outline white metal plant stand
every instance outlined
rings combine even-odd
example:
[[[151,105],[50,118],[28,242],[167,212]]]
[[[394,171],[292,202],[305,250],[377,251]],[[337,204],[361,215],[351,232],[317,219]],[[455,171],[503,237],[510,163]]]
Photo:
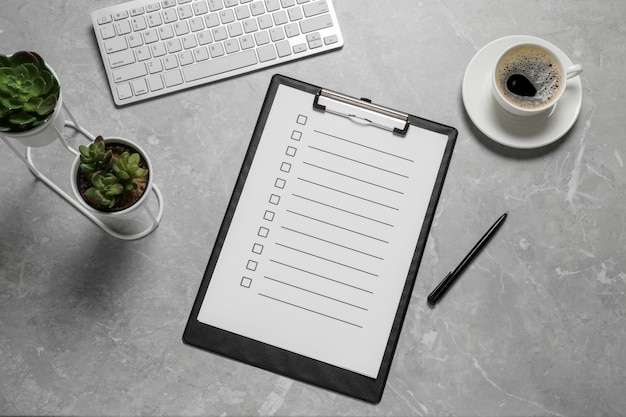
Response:
[[[163,215],[163,201],[161,193],[157,186],[153,184],[150,190],[155,194],[157,201],[157,211],[156,215],[151,212],[145,203],[143,206],[146,212],[152,222],[150,226],[141,232],[130,234],[122,233],[114,230],[74,199],[38,170],[32,160],[32,148],[27,146],[23,155],[18,148],[13,145],[7,136],[0,132],[0,137],[7,145],[27,166],[32,173],[40,180],[95,224],[113,237],[124,240],[134,240],[142,238],[151,233],[159,224]],[[64,125],[75,129],[92,142],[96,137],[79,124],[64,102],[62,107],[71,120],[65,120]],[[54,124],[54,131],[67,150],[74,155],[78,156],[80,152],[70,146],[60,130]]]

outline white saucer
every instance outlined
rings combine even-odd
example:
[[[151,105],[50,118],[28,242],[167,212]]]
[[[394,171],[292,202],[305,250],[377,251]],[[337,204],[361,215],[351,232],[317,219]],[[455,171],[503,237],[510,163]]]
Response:
[[[556,50],[564,64],[568,66],[573,64],[566,54],[556,47],[548,42],[539,38],[528,36],[510,36],[495,40],[485,46],[472,58],[465,72],[462,88],[462,95],[465,108],[471,120],[481,132],[494,141],[513,148],[526,149],[538,148],[553,143],[563,136],[573,126],[580,112],[582,101],[582,89],[580,76],[572,78],[567,81],[567,87],[561,99],[550,116],[546,115],[534,116],[530,119],[526,117],[513,115],[502,109],[496,102],[491,90],[491,71],[497,57],[507,48],[517,42],[524,41],[530,41],[552,47]]]

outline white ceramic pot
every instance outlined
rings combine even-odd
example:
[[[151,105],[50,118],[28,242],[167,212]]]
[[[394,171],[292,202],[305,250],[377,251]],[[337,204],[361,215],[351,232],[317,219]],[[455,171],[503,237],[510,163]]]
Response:
[[[2,132],[2,134],[8,137],[16,139],[21,142],[24,146],[33,147],[43,147],[55,141],[58,137],[58,132],[62,132],[65,124],[65,117],[62,105],[62,93],[60,90],[58,100],[51,118],[45,123],[29,130],[21,132]],[[46,66],[58,81],[59,79],[57,75],[51,67],[47,65]]]
[[[152,190],[154,177],[151,162],[146,153],[142,148],[132,141],[122,138],[112,137],[114,138],[105,138],[105,144],[110,143],[115,143],[127,146],[133,148],[136,152],[140,154],[141,158],[145,163],[148,170],[148,180],[143,195],[131,206],[125,209],[117,211],[111,211],[99,210],[93,207],[85,201],[79,190],[78,183],[78,175],[80,163],[80,155],[75,158],[71,167],[70,176],[71,188],[80,204],[92,213],[105,216],[110,218],[121,219],[126,219],[139,214],[139,211],[148,200]]]

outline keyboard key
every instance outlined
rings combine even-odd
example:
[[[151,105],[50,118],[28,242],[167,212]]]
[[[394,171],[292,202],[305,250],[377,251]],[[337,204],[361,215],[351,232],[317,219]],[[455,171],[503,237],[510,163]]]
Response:
[[[168,23],[172,23],[178,20],[178,17],[175,9],[167,9],[162,12],[163,22],[167,24]]]
[[[282,25],[288,23],[289,21],[287,14],[287,12],[283,10],[273,13],[272,15],[275,25]]]
[[[261,15],[266,12],[263,4],[262,1],[257,1],[251,4],[250,5],[250,9],[252,16],[257,16]]]
[[[222,57],[225,53],[222,43],[216,43],[214,44],[213,44],[208,47],[210,55],[213,58]]]
[[[136,55],[137,61],[143,61],[147,60],[151,58],[150,49],[150,48],[146,46],[142,46],[140,47],[139,47],[134,50]]]
[[[146,19],[142,16],[138,16],[131,19],[131,25],[133,29],[135,32],[143,30],[147,28]]]
[[[126,50],[110,54],[108,58],[109,58],[109,64],[111,68],[115,68],[129,64],[134,63],[135,61],[135,56],[132,50],[128,49]]]
[[[206,47],[201,47],[193,50],[195,61],[198,62],[203,61],[209,59],[209,55],[208,51]]]
[[[165,57],[164,57],[162,62],[163,62],[164,67],[166,70],[170,70],[175,68],[178,67],[178,61],[175,55],[169,55]]]
[[[325,0],[322,0],[311,3],[302,6],[305,16],[308,17],[315,16],[319,14],[326,13],[329,11],[328,5]]]
[[[269,44],[269,45],[264,46],[257,49],[257,52],[259,57],[259,61],[262,62],[270,61],[271,60],[276,59],[277,55],[273,44]]]
[[[117,94],[119,99],[122,100],[128,99],[132,97],[132,90],[129,83],[126,83],[118,85],[116,87]]]
[[[144,63],[133,63],[120,68],[116,69],[112,71],[114,82],[118,83],[136,78],[147,75],[146,67]]]
[[[193,53],[190,51],[185,51],[178,54],[179,61],[181,66],[183,66],[191,64],[194,62]]]
[[[156,58],[166,55],[167,53],[166,47],[164,42],[161,42],[153,44],[150,47],[151,52],[153,57]]]
[[[154,12],[160,9],[160,6],[158,2],[154,2],[156,3],[151,3],[147,5],[146,6],[146,11],[149,12]]]
[[[100,24],[100,25],[112,22],[112,15],[109,13],[104,13],[106,14],[101,14],[97,19],[98,24]]]
[[[202,15],[208,13],[208,7],[205,1],[199,1],[193,3],[194,14],[197,16]]]
[[[160,75],[153,75],[147,78],[147,79],[150,90],[151,91],[156,91],[160,90],[164,88],[164,85],[162,79]]]
[[[160,59],[154,59],[156,60],[152,60],[146,65],[148,65],[148,69],[150,73],[151,74],[153,74],[163,71],[163,67],[162,63]]]
[[[267,11],[269,12],[273,12],[280,9],[280,5],[278,0],[264,0],[265,6]]]
[[[327,45],[331,45],[337,43],[339,40],[337,36],[336,35],[332,35],[330,36],[324,37],[324,44]]]
[[[161,15],[157,13],[152,13],[154,14],[149,14],[147,17],[148,26],[152,28],[161,25],[162,23]]]
[[[120,11],[113,14],[113,19],[117,21],[120,20],[127,18],[128,18],[128,12],[126,11]]]
[[[189,82],[223,73],[250,66],[257,63],[257,59],[254,50],[249,50],[216,59],[206,61],[188,66],[183,69],[186,81]]]
[[[279,57],[281,57],[281,58],[292,54],[291,49],[289,41],[285,40],[286,41],[281,41],[277,43],[276,44],[276,49]]]
[[[104,41],[104,44],[106,52],[110,54],[111,53],[117,52],[126,49],[127,47],[126,39],[123,37],[117,37],[109,39],[108,39]]]
[[[159,40],[159,36],[157,31],[156,29],[152,29],[147,31],[143,32],[144,41],[147,45],[148,44],[155,42]]]
[[[302,44],[297,44],[292,47],[294,53],[296,54],[301,53],[307,51],[307,47],[305,43],[300,43]]]
[[[209,10],[211,11],[215,11],[220,10],[224,7],[223,6],[222,0],[208,0]]]
[[[182,19],[187,19],[193,17],[194,14],[190,5],[186,4],[185,5],[179,6],[177,9],[179,18]]]
[[[143,79],[132,80],[131,85],[135,95],[140,95],[148,93],[148,87],[146,81]]]
[[[100,27],[100,32],[103,39],[108,39],[116,36],[116,33],[113,24],[105,24]]]
[[[130,9],[130,16],[133,17],[146,13],[143,7],[140,6],[135,8]]]
[[[333,26],[332,18],[329,14],[325,14],[310,19],[299,22],[301,30],[301,32],[305,34],[311,32],[331,27]]]

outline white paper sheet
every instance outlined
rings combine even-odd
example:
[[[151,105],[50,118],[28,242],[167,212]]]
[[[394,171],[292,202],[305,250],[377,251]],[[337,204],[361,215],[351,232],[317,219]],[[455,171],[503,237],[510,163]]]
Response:
[[[447,143],[447,136],[411,126],[406,136],[401,137],[376,127],[359,125],[344,117],[312,110],[313,95],[284,85],[280,85],[207,291],[197,318],[200,322],[371,377],[377,377],[398,304]]]

